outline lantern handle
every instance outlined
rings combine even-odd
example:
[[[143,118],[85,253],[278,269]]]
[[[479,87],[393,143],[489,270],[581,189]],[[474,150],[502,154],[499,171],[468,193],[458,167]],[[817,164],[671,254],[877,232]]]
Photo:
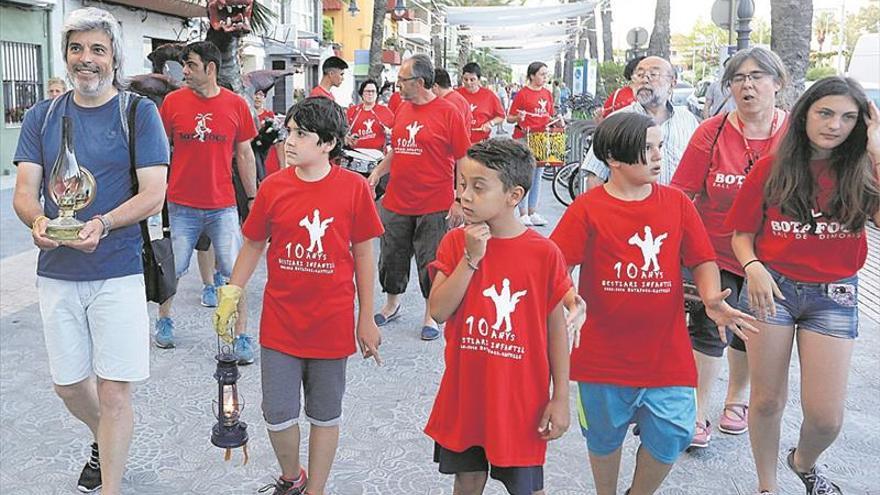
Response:
[[[237,319],[236,315],[233,315],[229,320],[227,327],[227,331],[229,334],[230,342],[234,342],[235,337],[234,330],[235,323]],[[223,345],[219,332],[217,335],[217,344],[218,354],[229,353],[233,351],[234,347],[230,349],[229,345]],[[228,351],[230,352],[223,352]]]

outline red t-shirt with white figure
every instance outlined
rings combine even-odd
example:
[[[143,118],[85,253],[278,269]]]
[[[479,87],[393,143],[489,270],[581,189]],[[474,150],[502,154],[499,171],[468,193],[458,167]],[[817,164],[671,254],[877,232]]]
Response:
[[[587,319],[581,333],[580,344],[571,354],[571,380],[636,387],[696,386],[697,375],[685,320],[681,266],[692,267],[715,259],[709,238],[692,202],[679,190],[655,184],[649,196],[641,201],[624,201],[609,195],[604,186],[596,188],[581,196],[568,208],[551,236],[565,256],[568,265],[580,265],[579,292],[587,304]]]
[[[429,102],[421,105],[405,102],[400,106],[395,116],[391,140],[394,155],[391,161],[390,177],[382,203],[385,208],[400,215],[423,215],[448,210],[454,199],[454,179],[455,161],[464,156],[470,144],[468,131],[461,113],[444,98],[435,97]]]
[[[163,102],[160,113],[166,132],[173,143],[173,150],[167,195],[169,201],[189,207],[203,209],[219,209],[236,205],[232,179],[232,160],[236,144],[250,140],[257,135],[257,130],[247,102],[240,96],[224,88],[215,97],[203,98],[188,88],[181,88],[168,94]]]
[[[476,143],[486,139],[490,136],[489,132],[478,130],[481,126],[495,118],[499,117],[503,118],[505,114],[498,96],[493,92],[485,88],[481,87],[475,92],[471,92],[461,86],[457,91],[462,95],[469,105],[473,118],[469,124],[471,131],[471,142]]]
[[[324,97],[329,99],[335,101],[335,98],[333,94],[319,85],[316,85],[310,92],[309,97]]]
[[[824,283],[832,282],[855,275],[866,261],[868,248],[865,231],[851,232],[838,222],[825,216],[832,195],[836,187],[836,178],[828,160],[815,160],[810,163],[810,169],[817,194],[812,212],[815,222],[815,227],[800,222],[782,213],[779,206],[765,204],[764,188],[772,169],[774,156],[770,155],[759,160],[751,174],[747,177],[730,211],[725,224],[729,229],[747,233],[755,233],[755,254],[763,263],[787,277],[801,282]]]
[[[305,182],[297,176],[295,167],[289,167],[264,179],[249,215],[242,228],[243,236],[258,242],[272,237],[266,256],[268,275],[264,295],[260,331],[261,346],[302,358],[336,359],[348,356],[355,352],[354,319],[354,264],[351,245],[381,236],[383,229],[366,180],[359,175],[339,167],[333,167],[327,176],[316,182]]]
[[[376,104],[369,110],[365,109],[363,103],[347,108],[347,116],[350,127],[350,134],[356,138],[354,147],[380,150],[384,150],[386,139],[385,129],[391,129],[394,119],[394,115],[387,106]]]
[[[728,115],[722,114],[705,120],[693,135],[684,153],[670,185],[687,193],[696,194],[695,205],[701,216],[718,258],[719,268],[742,275],[742,269],[735,257],[731,245],[732,231],[724,226],[726,216],[749,171],[749,165],[744,139],[739,129],[727,119]],[[777,120],[775,132],[768,139],[749,139],[749,147],[761,156],[773,151],[784,134],[784,115]]]
[[[490,463],[497,466],[535,466],[544,464],[547,442],[539,437],[538,424],[549,399],[550,375],[547,320],[550,313],[559,303],[571,286],[563,258],[557,246],[530,228],[520,235],[509,239],[490,238],[478,270],[474,272],[460,305],[445,323],[445,370],[425,432],[444,448],[459,452],[473,446],[483,446]],[[436,260],[429,266],[433,274],[438,270],[449,276],[462,259],[465,246],[464,230],[459,228],[448,232],[438,247]]]
[[[517,94],[513,101],[507,115],[513,116],[517,116],[519,111],[525,111],[526,115],[524,119],[517,124],[512,137],[515,139],[524,137],[527,131],[544,131],[546,126],[554,112],[553,98],[551,93],[548,89],[544,88],[537,90],[524,86]]]

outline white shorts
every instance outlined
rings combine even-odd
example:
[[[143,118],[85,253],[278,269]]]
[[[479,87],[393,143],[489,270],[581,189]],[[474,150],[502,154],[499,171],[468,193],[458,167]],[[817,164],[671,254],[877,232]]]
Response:
[[[136,274],[122,277],[93,281],[65,281],[38,276],[37,283],[45,339],[53,382],[58,385],[71,385],[86,379],[93,373],[102,379],[125,382],[143,381],[149,377],[149,353],[150,345],[149,320],[143,274]]]

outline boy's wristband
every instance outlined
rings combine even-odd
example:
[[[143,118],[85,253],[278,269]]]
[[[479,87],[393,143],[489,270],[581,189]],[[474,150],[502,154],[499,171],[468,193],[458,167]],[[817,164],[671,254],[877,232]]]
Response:
[[[758,262],[762,262],[758,259],[756,258],[749,261],[743,265],[743,270],[744,270],[750,265],[753,263]]]
[[[471,257],[466,248],[464,250],[464,257],[466,261],[467,266],[472,270],[477,271],[479,267],[477,266],[479,265],[474,264]]]

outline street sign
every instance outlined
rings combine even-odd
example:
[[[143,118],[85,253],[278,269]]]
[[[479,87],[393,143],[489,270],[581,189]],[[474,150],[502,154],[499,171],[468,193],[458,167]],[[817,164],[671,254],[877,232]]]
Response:
[[[637,27],[632,29],[628,31],[626,39],[628,44],[633,48],[638,48],[648,41],[648,34],[647,30],[641,27]]]
[[[711,9],[711,19],[717,26],[725,30],[730,29],[731,15],[731,0],[715,0]]]

